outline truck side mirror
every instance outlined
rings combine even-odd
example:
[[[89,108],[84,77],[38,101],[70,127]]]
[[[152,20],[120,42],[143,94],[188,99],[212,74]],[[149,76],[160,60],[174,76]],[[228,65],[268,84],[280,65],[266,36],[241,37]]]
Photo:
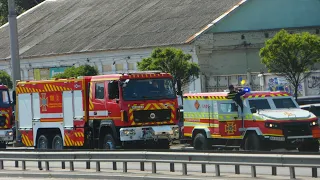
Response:
[[[253,107],[249,110],[251,110],[251,113],[256,113],[257,111],[256,107]]]
[[[15,89],[12,93],[13,102],[11,103],[14,105],[16,105],[16,92]]]
[[[311,104],[310,109],[309,111],[313,113],[316,111],[316,108],[313,104],[312,106]]]

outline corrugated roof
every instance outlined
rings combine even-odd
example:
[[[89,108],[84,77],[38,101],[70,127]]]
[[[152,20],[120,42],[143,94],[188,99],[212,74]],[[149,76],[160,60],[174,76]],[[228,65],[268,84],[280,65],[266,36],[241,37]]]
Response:
[[[24,57],[50,55],[105,50],[136,48],[169,45],[185,44],[188,39],[204,28],[213,21],[239,3],[242,0],[54,0],[46,1],[22,15],[18,19],[20,55]],[[5,25],[0,28],[0,60],[10,56],[9,26]]]

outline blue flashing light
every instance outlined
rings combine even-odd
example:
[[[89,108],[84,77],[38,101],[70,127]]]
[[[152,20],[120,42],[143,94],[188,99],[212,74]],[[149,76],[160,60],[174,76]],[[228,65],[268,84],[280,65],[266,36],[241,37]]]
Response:
[[[246,92],[250,92],[250,88],[248,87],[246,87],[242,89]]]

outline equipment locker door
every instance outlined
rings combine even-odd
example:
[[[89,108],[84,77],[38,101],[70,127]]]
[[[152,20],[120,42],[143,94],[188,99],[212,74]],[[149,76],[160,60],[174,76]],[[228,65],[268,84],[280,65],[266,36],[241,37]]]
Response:
[[[39,93],[33,93],[32,96],[32,107],[33,121],[39,121],[40,119],[40,100]]]
[[[19,127],[21,129],[31,129],[32,127],[32,98],[31,94],[27,93],[29,94],[18,94],[18,109]]]
[[[73,92],[71,91],[63,91],[63,115],[64,123],[64,127],[72,127],[74,126],[73,123],[74,114],[73,109]]]
[[[83,101],[82,90],[75,90],[73,93],[73,103],[74,107],[73,108],[74,114],[74,118],[75,120],[79,120],[83,119],[84,115],[83,108]]]

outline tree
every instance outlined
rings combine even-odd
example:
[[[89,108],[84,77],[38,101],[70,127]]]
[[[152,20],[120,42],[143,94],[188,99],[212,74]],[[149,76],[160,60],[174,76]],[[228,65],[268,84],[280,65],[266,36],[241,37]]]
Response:
[[[262,63],[266,66],[269,72],[276,73],[285,77],[289,83],[293,85],[295,99],[297,99],[298,93],[298,88],[300,83],[311,74],[311,71],[315,69],[314,65],[320,61],[320,37],[316,35],[313,35],[307,32],[294,34],[291,34],[284,30],[280,30],[272,39],[267,40],[264,47],[260,50],[260,55]]]
[[[78,67],[73,67],[66,68],[66,70],[62,73],[57,74],[52,77],[54,78],[68,78],[82,76],[93,76],[98,75],[99,72],[98,71],[96,67],[92,66],[85,64],[87,65],[82,65]]]
[[[17,15],[19,15],[25,11],[44,1],[45,0],[15,0],[16,8]],[[7,15],[8,17],[8,0],[0,0],[0,25],[1,25],[5,24],[8,20]]]
[[[5,85],[10,89],[13,87],[13,83],[11,79],[11,76],[6,72],[2,70],[0,72],[0,84],[4,84]]]
[[[138,62],[138,69],[143,71],[150,70],[157,70],[170,73],[174,78],[174,82],[177,86],[177,95],[182,95],[182,87],[188,84],[194,80],[199,77],[200,67],[195,63],[190,62],[191,56],[190,54],[184,54],[182,50],[170,47],[166,48],[156,48],[151,52],[151,57],[145,58],[140,62]]]

